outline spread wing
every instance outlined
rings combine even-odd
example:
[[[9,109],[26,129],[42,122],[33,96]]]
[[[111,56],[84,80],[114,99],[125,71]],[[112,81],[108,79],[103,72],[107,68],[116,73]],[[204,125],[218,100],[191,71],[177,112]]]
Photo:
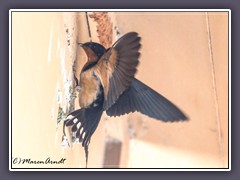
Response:
[[[172,103],[164,97],[143,83],[136,79],[134,79],[129,89],[124,92],[117,101],[114,105],[113,105],[106,111],[107,115],[112,116],[117,116],[124,115],[124,114],[132,112],[137,111],[156,119],[165,121],[169,121],[186,120],[187,118],[182,111],[178,108]]]
[[[128,89],[137,70],[136,67],[140,61],[138,59],[140,55],[139,51],[140,47],[140,38],[136,32],[130,32],[125,35],[118,40],[100,59],[95,67],[95,73],[99,78],[103,86],[104,92],[104,98],[105,96],[103,107],[105,110],[112,106],[117,100],[122,93],[127,89]]]

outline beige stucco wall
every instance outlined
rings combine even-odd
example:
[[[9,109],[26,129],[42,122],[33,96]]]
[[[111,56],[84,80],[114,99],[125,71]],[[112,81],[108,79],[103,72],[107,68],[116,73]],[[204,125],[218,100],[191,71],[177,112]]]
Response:
[[[131,114],[115,118],[108,117],[104,114],[98,128],[92,138],[90,146],[89,167],[103,167],[103,162],[106,137],[111,136],[122,142],[120,167],[191,168],[227,167],[228,159],[228,14],[224,12],[214,12],[210,13],[200,12],[187,12],[179,13],[175,12],[149,13],[119,13],[109,13],[113,23],[118,29],[121,34],[136,30],[142,38],[142,45],[140,63],[136,77],[169,99],[181,108],[189,116],[189,121],[176,123],[166,123],[154,120],[138,113]],[[70,148],[61,149],[62,123],[56,131],[57,110],[59,105],[66,110],[67,106],[67,88],[72,82],[72,66],[75,60],[77,61],[77,72],[79,72],[86,59],[82,50],[76,46],[76,42],[84,42],[89,41],[84,13],[35,13],[13,12],[12,21],[12,154],[13,158],[30,158],[34,160],[45,160],[48,156],[53,160],[67,159],[64,164],[52,165],[16,164],[12,167],[85,167],[85,161],[84,152],[80,145],[74,145]],[[98,41],[95,24],[90,18],[90,23],[94,41]],[[60,93],[63,100],[58,101]]]

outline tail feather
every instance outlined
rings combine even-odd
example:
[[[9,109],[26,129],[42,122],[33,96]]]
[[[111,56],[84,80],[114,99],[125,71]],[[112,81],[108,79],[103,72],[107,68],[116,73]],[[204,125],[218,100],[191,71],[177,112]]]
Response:
[[[103,111],[103,109],[102,108],[98,106],[99,107],[95,107],[85,108],[79,109],[74,111],[69,114],[68,114],[67,118],[64,123],[64,126],[63,133],[65,137],[65,127],[72,126],[72,132],[76,133],[75,135],[79,142],[82,142],[82,146],[83,146],[85,150],[86,166],[87,168],[88,158],[88,148],[90,141],[91,137],[95,131],[98,125],[102,115]]]

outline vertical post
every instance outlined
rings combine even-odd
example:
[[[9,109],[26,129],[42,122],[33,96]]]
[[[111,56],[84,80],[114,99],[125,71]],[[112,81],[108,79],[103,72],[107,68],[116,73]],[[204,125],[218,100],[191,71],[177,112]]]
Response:
[[[122,142],[119,140],[115,138],[111,137],[107,136],[109,137],[106,137],[105,147],[104,154],[103,168],[119,168],[120,166],[121,152],[122,146]]]

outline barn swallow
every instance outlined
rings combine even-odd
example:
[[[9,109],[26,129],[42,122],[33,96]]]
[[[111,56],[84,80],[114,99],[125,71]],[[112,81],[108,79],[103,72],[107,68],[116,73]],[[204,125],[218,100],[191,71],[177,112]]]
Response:
[[[79,81],[75,79],[80,88],[78,98],[81,109],[76,110],[70,113],[64,122],[64,126],[72,126],[71,130],[82,144],[85,150],[86,160],[87,165],[88,153],[88,147],[91,137],[98,125],[104,110],[108,116],[120,116],[128,113],[137,111],[155,119],[165,121],[171,121],[186,120],[187,118],[181,110],[164,97],[134,77],[137,71],[136,67],[138,66],[140,53],[139,51],[141,46],[140,41],[141,39],[136,32],[130,32],[123,36],[113,44],[110,48],[106,49],[100,44],[93,42],[88,42],[80,45],[84,50],[87,56],[88,60],[82,69],[79,77]]]

